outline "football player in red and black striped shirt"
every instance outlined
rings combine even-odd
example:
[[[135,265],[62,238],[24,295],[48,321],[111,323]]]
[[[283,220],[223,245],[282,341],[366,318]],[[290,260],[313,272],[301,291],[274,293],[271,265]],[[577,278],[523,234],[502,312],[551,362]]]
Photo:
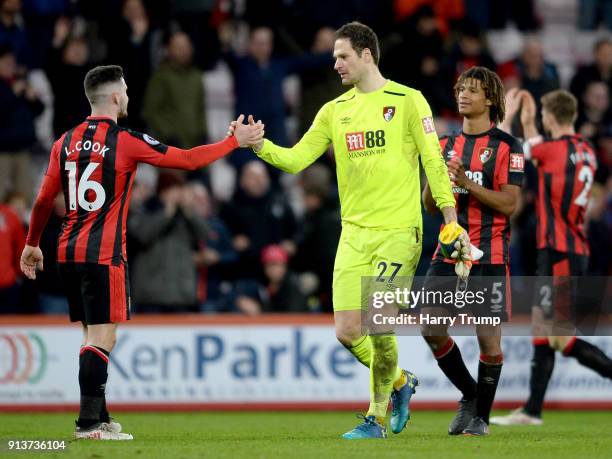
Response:
[[[538,171],[538,193],[536,201],[537,217],[537,273],[540,277],[533,308],[534,332],[540,334],[548,328],[554,318],[556,322],[572,316],[572,308],[580,308],[571,276],[585,276],[588,264],[589,248],[584,227],[584,217],[597,167],[595,154],[589,142],[575,133],[574,125],[577,115],[577,101],[572,94],[564,90],[551,91],[542,97],[542,125],[550,136],[547,140],[540,136],[535,125],[536,104],[529,92],[522,90],[518,94],[508,93],[508,104],[521,104],[521,121],[526,139],[525,156],[531,159]],[[573,358],[607,378],[612,378],[612,362],[600,349],[585,341],[572,336],[535,336],[534,341],[534,353],[531,367],[530,396],[525,406],[514,411],[507,416],[497,417],[492,420],[495,424],[505,425],[522,424],[540,425],[543,399],[554,368],[555,350]]]
[[[504,118],[505,109],[503,85],[495,73],[483,67],[473,67],[460,76],[454,88],[459,112],[463,117],[462,133],[441,138],[441,146],[448,165],[457,202],[458,223],[468,232],[472,244],[484,252],[483,257],[473,263],[470,278],[470,290],[486,292],[481,305],[471,304],[472,314],[477,317],[497,317],[501,321],[507,320],[510,310],[508,271],[510,230],[509,218],[517,205],[523,178],[524,159],[520,141],[496,127]],[[501,372],[503,357],[501,346],[501,326],[482,323],[476,327],[481,352],[477,380],[473,379],[466,367],[457,346],[449,335],[447,326],[423,326],[423,334],[440,367],[449,379],[462,393],[458,413],[449,426],[449,435],[487,435],[490,412]],[[451,260],[444,259],[438,247],[426,276],[424,287],[426,291],[454,290],[454,267]],[[442,316],[452,314],[453,305],[423,306],[422,314]],[[428,185],[422,193],[426,210],[434,212],[433,200]]]
[[[131,191],[138,163],[143,162],[161,167],[189,170],[198,169],[229,153],[235,148],[256,143],[263,137],[263,124],[244,125],[242,115],[235,123],[232,134],[219,143],[184,150],[168,146],[146,135],[117,126],[117,119],[127,116],[128,95],[122,69],[118,66],[100,66],[88,72],[84,80],[85,91],[92,108],[91,116],[63,135],[52,146],[48,168],[32,212],[29,231],[21,259],[21,268],[27,277],[34,279],[37,268],[43,269],[43,255],[38,245],[41,234],[51,212],[56,195],[63,190],[67,210],[58,242],[58,268],[67,292],[71,321],[81,321],[84,327],[84,341],[80,351],[79,380],[81,395],[81,406],[75,434],[77,438],[116,439],[132,439],[131,435],[120,433],[120,425],[111,421],[106,408],[104,392],[109,355],[114,344],[117,324],[129,319],[130,300],[126,261],[126,222]]]

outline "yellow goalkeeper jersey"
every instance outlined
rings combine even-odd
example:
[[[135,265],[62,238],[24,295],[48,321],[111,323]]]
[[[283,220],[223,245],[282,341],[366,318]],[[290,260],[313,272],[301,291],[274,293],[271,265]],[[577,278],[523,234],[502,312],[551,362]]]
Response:
[[[320,110],[310,128],[293,148],[283,148],[265,139],[262,149],[257,154],[263,160],[289,173],[297,173],[315,161],[332,144],[334,148],[342,221],[367,228],[386,229],[413,227],[422,228],[419,164],[420,157],[435,200],[438,207],[456,206],[446,166],[442,156],[429,105],[419,91],[388,80],[384,86],[374,92],[362,93],[354,88],[324,105]]]

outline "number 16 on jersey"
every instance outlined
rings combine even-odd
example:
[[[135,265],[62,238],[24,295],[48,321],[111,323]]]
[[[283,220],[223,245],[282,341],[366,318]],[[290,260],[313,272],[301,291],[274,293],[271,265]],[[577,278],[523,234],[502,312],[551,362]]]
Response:
[[[94,180],[89,180],[92,174],[101,163],[93,162],[88,164],[81,177],[77,185],[77,163],[73,161],[67,161],[65,164],[65,170],[68,171],[68,192],[69,210],[77,210],[77,200],[80,207],[85,210],[91,212],[99,210],[103,205],[106,199],[106,194],[104,189],[100,183]],[[91,202],[87,200],[86,195],[88,190],[93,191],[96,195],[95,200]]]

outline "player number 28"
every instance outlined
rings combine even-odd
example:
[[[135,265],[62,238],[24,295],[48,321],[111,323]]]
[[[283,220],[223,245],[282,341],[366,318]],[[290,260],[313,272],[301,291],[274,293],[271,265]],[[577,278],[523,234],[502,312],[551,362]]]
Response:
[[[76,210],[77,206],[77,200],[80,207],[85,210],[92,212],[100,209],[103,205],[106,198],[106,194],[104,189],[100,183],[89,179],[91,175],[100,164],[95,162],[89,163],[85,169],[77,186],[76,172],[77,172],[76,162],[68,160],[65,164],[65,168],[68,172],[68,183],[69,205],[70,210]],[[93,191],[96,196],[95,201],[89,202],[86,198],[86,194],[88,190]]]

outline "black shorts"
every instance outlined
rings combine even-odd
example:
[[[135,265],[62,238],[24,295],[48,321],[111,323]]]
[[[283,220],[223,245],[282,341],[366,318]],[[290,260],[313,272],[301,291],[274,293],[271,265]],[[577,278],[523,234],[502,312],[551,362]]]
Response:
[[[64,285],[69,305],[70,320],[74,322],[79,321],[89,325],[115,323],[130,320],[130,296],[129,281],[126,264],[122,262],[119,266],[85,263],[58,263],[58,271]]]
[[[539,249],[537,256],[537,266],[536,273],[538,277],[535,288],[533,304],[541,308],[545,319],[555,319],[560,320],[564,318],[571,321],[575,320],[577,307],[580,303],[580,283],[578,278],[586,274],[589,260],[587,256],[556,251],[552,249]]]
[[[505,323],[511,315],[511,297],[508,265],[502,264],[474,264],[471,269],[466,292],[473,292],[471,297],[466,296],[462,304],[458,303],[452,304],[446,302],[433,304],[429,302],[421,305],[421,309],[428,307],[443,307],[455,314],[470,312],[476,317],[498,317]],[[426,292],[455,292],[457,288],[457,277],[454,264],[434,260],[427,271],[423,286]]]

